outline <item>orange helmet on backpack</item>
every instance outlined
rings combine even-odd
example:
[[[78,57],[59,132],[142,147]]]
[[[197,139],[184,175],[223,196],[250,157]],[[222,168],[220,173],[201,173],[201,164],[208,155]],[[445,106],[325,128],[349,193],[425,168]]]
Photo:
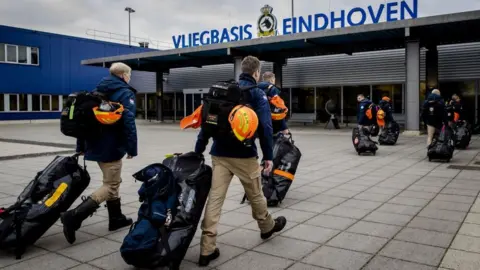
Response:
[[[242,142],[248,139],[253,138],[258,127],[259,120],[255,112],[250,108],[246,106],[242,105],[238,105],[230,112],[228,120],[232,129],[233,133],[238,140]]]
[[[271,98],[270,99],[272,120],[282,120],[287,116],[288,110],[283,99],[279,96],[277,95]]]
[[[98,106],[97,106],[93,108],[93,110],[95,117],[101,124],[110,125],[115,123],[119,120],[121,119],[124,108],[122,104],[113,102],[104,102]]]
[[[192,114],[184,118],[180,121],[180,128],[182,129],[193,128],[195,129],[200,127],[202,122],[202,115],[203,105],[200,105]]]

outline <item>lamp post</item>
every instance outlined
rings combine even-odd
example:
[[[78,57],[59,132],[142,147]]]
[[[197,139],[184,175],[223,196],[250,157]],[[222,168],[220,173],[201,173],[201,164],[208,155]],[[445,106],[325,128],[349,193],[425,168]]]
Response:
[[[135,10],[130,7],[126,7],[125,10],[126,11],[128,12],[129,18],[128,16],[129,20],[128,19],[129,26],[129,46],[131,46],[131,27],[130,18],[130,14],[135,12]]]
[[[294,14],[294,0],[291,0],[291,14],[292,20],[293,22]]]

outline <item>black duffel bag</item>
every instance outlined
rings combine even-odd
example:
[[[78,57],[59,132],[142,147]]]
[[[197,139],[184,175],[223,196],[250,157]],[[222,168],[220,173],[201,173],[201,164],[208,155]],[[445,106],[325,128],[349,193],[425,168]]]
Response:
[[[59,218],[61,213],[67,211],[70,207],[89,185],[90,181],[90,176],[86,170],[86,166],[83,167],[78,164],[78,155],[70,157],[65,157],[57,156],[44,170],[39,172],[18,197],[17,202],[9,207],[0,209],[0,249],[14,249],[16,257],[19,260],[27,247],[34,244]]]

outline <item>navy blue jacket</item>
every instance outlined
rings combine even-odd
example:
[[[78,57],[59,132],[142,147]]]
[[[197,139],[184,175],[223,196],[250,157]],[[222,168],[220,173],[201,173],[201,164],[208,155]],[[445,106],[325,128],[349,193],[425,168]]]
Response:
[[[105,125],[101,135],[98,139],[92,140],[77,140],[77,152],[84,152],[86,160],[101,162],[111,162],[120,160],[127,154],[131,156],[137,156],[137,136],[135,120],[135,114],[136,110],[135,101],[135,95],[136,91],[122,79],[113,75],[102,79],[98,85],[96,90],[107,95],[110,101],[121,103],[125,109],[119,122],[111,126]]]
[[[390,102],[384,100],[380,100],[379,105],[385,113],[385,121],[388,123],[393,121],[393,112],[392,107],[390,103]]]
[[[372,124],[372,120],[367,118],[366,114],[365,114],[367,110],[372,103],[369,99],[366,98],[364,99],[358,103],[357,116],[357,123],[360,125],[370,125]]]
[[[262,82],[258,84],[258,87],[267,93],[267,97],[272,98],[277,95],[281,95],[281,91],[274,85],[269,82]],[[284,120],[280,120],[276,121],[272,120],[273,134],[276,134],[287,129],[288,129],[286,122],[286,119],[282,119]]]
[[[251,100],[249,100],[249,104],[257,114],[259,120],[259,124],[257,130],[257,134],[259,138],[263,154],[263,160],[273,160],[273,136],[272,123],[269,102],[264,92],[258,88],[252,88],[250,91]],[[233,136],[221,138],[213,138],[213,144],[210,153],[213,156],[236,158],[246,158],[259,157],[255,143],[251,147],[247,147],[241,142]],[[201,128],[199,133],[195,147],[195,152],[201,154],[205,151],[207,145],[210,138]],[[257,85],[255,79],[249,75],[244,73],[240,75],[239,84],[241,87]]]
[[[423,107],[422,116],[423,120],[427,125],[435,127],[439,130],[446,121],[445,116],[445,104],[443,99],[441,96],[434,94],[430,94],[424,102]]]

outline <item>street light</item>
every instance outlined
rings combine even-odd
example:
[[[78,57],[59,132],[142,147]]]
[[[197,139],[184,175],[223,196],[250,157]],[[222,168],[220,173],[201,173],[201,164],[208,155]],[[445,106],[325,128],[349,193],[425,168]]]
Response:
[[[130,18],[130,14],[135,12],[135,10],[129,7],[127,7],[126,6],[125,11],[127,11],[129,15],[129,21],[128,19],[129,25],[129,46],[131,46],[131,29]]]

